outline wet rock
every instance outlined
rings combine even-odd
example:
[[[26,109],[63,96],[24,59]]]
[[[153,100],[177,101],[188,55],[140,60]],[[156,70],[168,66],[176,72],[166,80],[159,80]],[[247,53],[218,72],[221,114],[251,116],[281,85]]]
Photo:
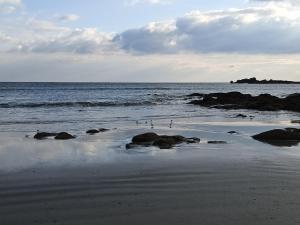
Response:
[[[65,132],[60,132],[62,133],[58,133],[55,137],[56,140],[66,140],[73,139],[76,137],[70,134]]]
[[[132,148],[138,146],[155,146],[160,148],[161,149],[169,149],[180,143],[196,143],[200,142],[200,138],[186,138],[182,136],[178,135],[172,136],[162,135],[158,135],[155,133],[144,133],[146,134],[141,134],[136,136],[132,138],[132,143],[127,144],[126,147],[127,149]]]
[[[98,128],[99,132],[105,132],[109,131],[109,129],[103,128],[99,128],[99,130]]]
[[[226,109],[250,109],[262,111],[270,111],[287,110],[291,111],[300,112],[300,94],[298,93],[290,95],[284,98],[280,98],[269,94],[262,94],[258,96],[254,96],[247,94],[243,94],[239,92],[230,92],[226,93],[213,93],[204,95],[202,99],[192,101],[188,104],[200,105],[199,106],[219,108]]]
[[[300,124],[300,120],[292,120],[291,123],[298,124]]]
[[[259,141],[267,143],[272,145],[281,146],[291,146],[298,145],[300,142],[300,129],[292,128],[288,128],[284,129],[276,129],[264,132],[253,136],[254,139]]]
[[[206,143],[211,144],[227,144],[227,142],[225,141],[209,141]]]
[[[234,131],[229,131],[228,134],[238,134],[238,132]]]
[[[158,135],[154,133],[143,133],[145,134],[141,134],[133,137],[132,142],[132,143],[136,144],[140,144],[151,143],[151,144],[160,137],[158,136],[160,135]]]
[[[197,93],[193,93],[189,95],[187,96],[189,97],[202,97],[206,94]]]
[[[247,118],[247,115],[242,114],[238,114],[234,117],[239,118]]]
[[[38,132],[34,135],[34,139],[41,140],[45,139],[49,137],[53,137],[57,135],[57,133],[42,132]]]
[[[90,129],[92,130],[88,130],[86,133],[91,135],[99,133],[100,131],[96,129]]]
[[[92,129],[87,131],[86,133],[92,135],[102,132],[106,132],[110,130],[108,129],[104,128],[101,128],[97,129]]]

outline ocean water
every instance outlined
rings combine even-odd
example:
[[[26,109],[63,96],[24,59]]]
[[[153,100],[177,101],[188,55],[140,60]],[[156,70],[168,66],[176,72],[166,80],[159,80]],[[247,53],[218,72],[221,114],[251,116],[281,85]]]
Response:
[[[197,83],[191,84],[181,84],[163,83],[159,84],[119,83],[0,83],[0,173],[40,168],[91,166],[96,164],[97,166],[106,165],[129,167],[133,166],[139,170],[146,167],[151,169],[155,163],[159,168],[177,160],[209,162],[210,160],[233,163],[237,161],[262,160],[276,160],[283,157],[300,158],[300,146],[287,147],[283,148],[269,145],[255,141],[250,136],[271,129],[299,126],[291,123],[291,119],[300,119],[300,113],[282,111],[274,112],[261,112],[253,110],[231,110],[213,109],[186,104],[190,101],[186,96],[194,92],[203,93],[238,91],[255,95],[267,93],[282,97],[299,91],[300,85],[246,85],[218,83],[212,84]],[[200,144],[179,145],[169,150],[161,150],[154,147],[126,150],[125,145],[130,142],[133,136],[147,132],[155,132],[159,134],[174,135],[182,135],[186,137],[197,137],[201,139]],[[34,140],[33,136],[37,130],[51,132],[60,132],[65,131],[77,136],[75,140],[63,141],[56,141],[52,139],[40,141]],[[86,134],[86,130],[94,128],[107,128],[111,131],[91,136]],[[227,145],[208,145],[209,140],[227,141]],[[254,120],[235,118],[240,113],[254,116]],[[228,131],[236,130],[239,135],[229,135]],[[174,123],[170,129],[170,120]],[[151,121],[155,125],[151,128]]]
[[[210,110],[198,107],[187,105],[186,95],[196,92],[202,93],[238,91],[244,93],[248,93],[256,95],[263,93],[269,93],[278,96],[283,96],[300,91],[300,85],[258,85],[215,83],[187,83],[183,84],[173,83],[0,83],[0,132],[24,133],[38,130],[57,131],[68,131],[79,133],[91,128],[102,127],[114,128],[136,124],[136,120],[146,123],[151,120],[158,124],[181,118],[204,117],[208,118],[219,114],[218,110]]]

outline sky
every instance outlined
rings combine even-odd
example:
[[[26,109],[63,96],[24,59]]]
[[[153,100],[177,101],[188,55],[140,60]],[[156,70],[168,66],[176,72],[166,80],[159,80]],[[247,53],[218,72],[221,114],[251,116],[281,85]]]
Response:
[[[300,80],[300,0],[209,0],[112,0],[108,1],[92,0],[53,0],[49,1],[33,0],[0,0],[0,81],[30,81],[93,82],[224,82],[254,76],[260,79],[271,79]]]

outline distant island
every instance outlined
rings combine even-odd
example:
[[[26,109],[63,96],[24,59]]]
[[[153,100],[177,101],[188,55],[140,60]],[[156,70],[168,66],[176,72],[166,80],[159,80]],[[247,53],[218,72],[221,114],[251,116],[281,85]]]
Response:
[[[237,84],[300,84],[300,82],[291,81],[281,80],[271,80],[273,79],[268,80],[264,79],[265,80],[258,80],[254,77],[252,78],[248,78],[235,81],[237,82],[232,81],[229,83],[234,84],[234,83]]]

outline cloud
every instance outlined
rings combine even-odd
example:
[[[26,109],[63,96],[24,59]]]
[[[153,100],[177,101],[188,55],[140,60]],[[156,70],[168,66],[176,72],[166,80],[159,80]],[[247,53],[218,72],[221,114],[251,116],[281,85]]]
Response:
[[[18,43],[18,48],[13,51],[40,53],[65,53],[88,54],[92,54],[101,52],[106,51],[113,51],[114,47],[111,42],[112,34],[102,33],[93,28],[88,28],[69,30],[61,28],[61,34],[51,38],[43,38],[37,39],[33,41],[27,42],[28,41]]]
[[[278,54],[281,53],[300,53],[300,48],[299,44],[300,36],[300,11],[296,9],[271,6],[266,7],[251,7],[243,9],[234,9],[218,11],[200,12],[202,11],[194,11],[172,22],[154,23],[141,28],[128,30],[116,36],[114,42],[120,45],[122,49],[130,52],[143,54],[187,52],[202,53],[258,53]]]
[[[14,5],[18,6],[21,5],[22,1],[20,0],[0,0],[0,5],[8,4],[9,5]]]
[[[21,0],[0,0],[0,14],[11,14],[17,11],[17,10],[21,5],[22,4]]]
[[[58,18],[59,21],[66,22],[70,22],[77,21],[80,17],[78,15],[74,14],[70,14],[66,15],[60,16]]]
[[[144,4],[159,5],[167,5],[172,3],[172,1],[170,0],[129,0],[125,2],[125,5],[130,6],[134,6],[140,4]]]
[[[179,18],[167,21],[159,22],[153,22],[139,28],[126,30],[118,34],[101,32],[96,28],[72,28],[58,24],[53,21],[41,20],[33,18],[29,18],[22,24],[9,24],[0,31],[0,51],[31,53],[61,53],[84,54],[98,54],[101,52],[116,52],[123,51],[130,54],[139,54],[143,55],[152,54],[169,54],[190,53],[194,54],[211,53],[230,53],[253,54],[293,54],[300,53],[300,10],[296,7],[282,7],[271,4],[266,6],[252,7],[241,9],[233,9],[214,11],[193,11]]]

